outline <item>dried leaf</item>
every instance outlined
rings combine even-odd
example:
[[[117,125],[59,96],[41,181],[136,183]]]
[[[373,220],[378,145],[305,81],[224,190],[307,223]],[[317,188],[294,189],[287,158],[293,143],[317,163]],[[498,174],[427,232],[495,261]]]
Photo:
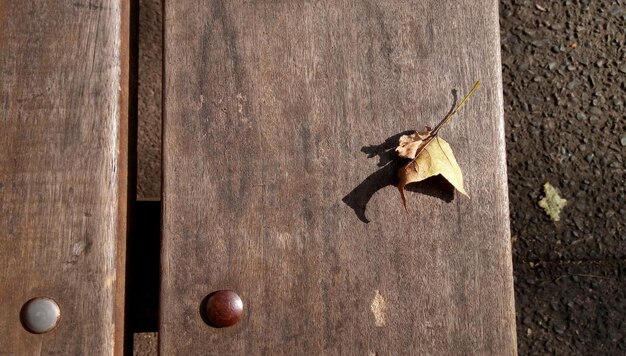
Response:
[[[560,197],[557,190],[549,183],[546,182],[543,187],[544,187],[545,197],[538,202],[538,205],[545,210],[545,211],[550,217],[552,221],[558,222],[560,219],[560,214],[562,210],[567,204],[567,200]]]
[[[455,158],[452,150],[449,144],[443,139],[436,137],[432,143],[426,143],[419,134],[414,134],[409,136],[405,135],[400,138],[400,145],[396,150],[401,157],[408,158],[413,160],[400,169],[399,175],[400,181],[398,186],[405,209],[407,208],[404,189],[407,184],[422,181],[433,176],[440,175],[450,182],[459,192],[469,197],[463,186],[463,174]],[[426,145],[419,155],[415,156],[420,146],[426,144]]]
[[[427,130],[423,132],[417,132],[413,134],[409,135],[404,135],[400,137],[399,141],[399,145],[396,149],[396,151],[400,157],[405,158],[414,159],[417,151],[419,147],[429,135],[432,130],[428,127]]]
[[[451,112],[433,129],[427,127],[425,132],[417,132],[411,135],[403,135],[399,140],[399,144],[396,151],[400,157],[411,159],[411,161],[400,169],[398,174],[399,178],[399,184],[398,186],[404,207],[408,211],[404,188],[408,184],[421,181],[433,176],[440,175],[450,182],[459,192],[469,197],[463,186],[463,175],[450,146],[446,141],[438,137],[438,132],[462,107],[471,95],[479,86],[481,82],[476,82],[474,86],[457,107]]]

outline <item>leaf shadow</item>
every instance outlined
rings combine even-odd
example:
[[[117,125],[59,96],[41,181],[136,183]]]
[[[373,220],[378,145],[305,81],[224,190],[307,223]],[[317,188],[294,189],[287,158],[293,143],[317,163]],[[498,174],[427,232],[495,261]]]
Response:
[[[414,130],[408,130],[396,134],[386,139],[383,143],[376,145],[363,146],[360,151],[367,154],[367,158],[371,158],[378,157],[377,167],[382,167],[370,175],[345,196],[341,199],[344,203],[353,209],[358,219],[367,224],[370,222],[365,213],[367,205],[375,193],[384,188],[391,185],[397,186],[399,182],[398,173],[399,169],[410,161],[400,157],[396,154],[395,149],[398,145],[401,136],[411,134],[415,132]],[[440,176],[435,176],[421,182],[408,184],[404,191],[419,193],[438,198],[448,203],[452,201],[454,197],[454,187],[444,178]],[[457,100],[457,94],[456,90],[452,90],[453,102],[452,107],[448,114],[454,110]],[[402,204],[399,195],[398,197],[399,204]]]

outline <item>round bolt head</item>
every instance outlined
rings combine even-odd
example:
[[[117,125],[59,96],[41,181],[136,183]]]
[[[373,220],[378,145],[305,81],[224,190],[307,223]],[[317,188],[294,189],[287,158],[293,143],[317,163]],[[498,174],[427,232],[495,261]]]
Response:
[[[229,327],[234,325],[241,320],[243,313],[243,303],[240,297],[234,292],[230,290],[221,290],[209,294],[205,300],[204,312],[205,312],[204,318],[208,325],[218,328]]]
[[[58,304],[53,299],[42,297],[38,297],[30,300],[23,305],[20,314],[21,321],[24,328],[31,333],[40,334],[48,332],[54,329],[58,324],[61,314]]]

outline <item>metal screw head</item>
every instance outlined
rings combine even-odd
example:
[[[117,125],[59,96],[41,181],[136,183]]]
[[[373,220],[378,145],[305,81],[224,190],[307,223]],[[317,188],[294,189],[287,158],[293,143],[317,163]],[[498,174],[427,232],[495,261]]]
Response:
[[[210,326],[218,328],[233,326],[240,321],[243,315],[243,303],[240,297],[234,292],[230,290],[219,290],[208,295],[204,302],[204,319]]]
[[[30,300],[23,305],[20,314],[20,319],[24,328],[31,333],[40,334],[48,332],[54,329],[58,324],[61,314],[58,304],[52,299],[44,297],[38,297]]]

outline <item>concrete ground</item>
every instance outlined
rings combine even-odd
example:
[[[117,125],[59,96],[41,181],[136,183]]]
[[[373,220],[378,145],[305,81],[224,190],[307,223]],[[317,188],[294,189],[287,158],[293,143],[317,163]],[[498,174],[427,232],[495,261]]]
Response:
[[[626,355],[626,217],[625,163],[623,156],[626,149],[626,115],[624,109],[626,97],[626,0],[559,0],[501,0],[501,34],[512,236],[514,247],[515,286],[519,355],[586,355],[591,354]],[[138,198],[160,197],[161,10],[160,0],[141,0],[139,35],[139,107]],[[537,204],[543,194],[542,185],[549,181],[568,202],[558,223],[552,222]],[[156,333],[135,334],[135,355],[156,355]]]

